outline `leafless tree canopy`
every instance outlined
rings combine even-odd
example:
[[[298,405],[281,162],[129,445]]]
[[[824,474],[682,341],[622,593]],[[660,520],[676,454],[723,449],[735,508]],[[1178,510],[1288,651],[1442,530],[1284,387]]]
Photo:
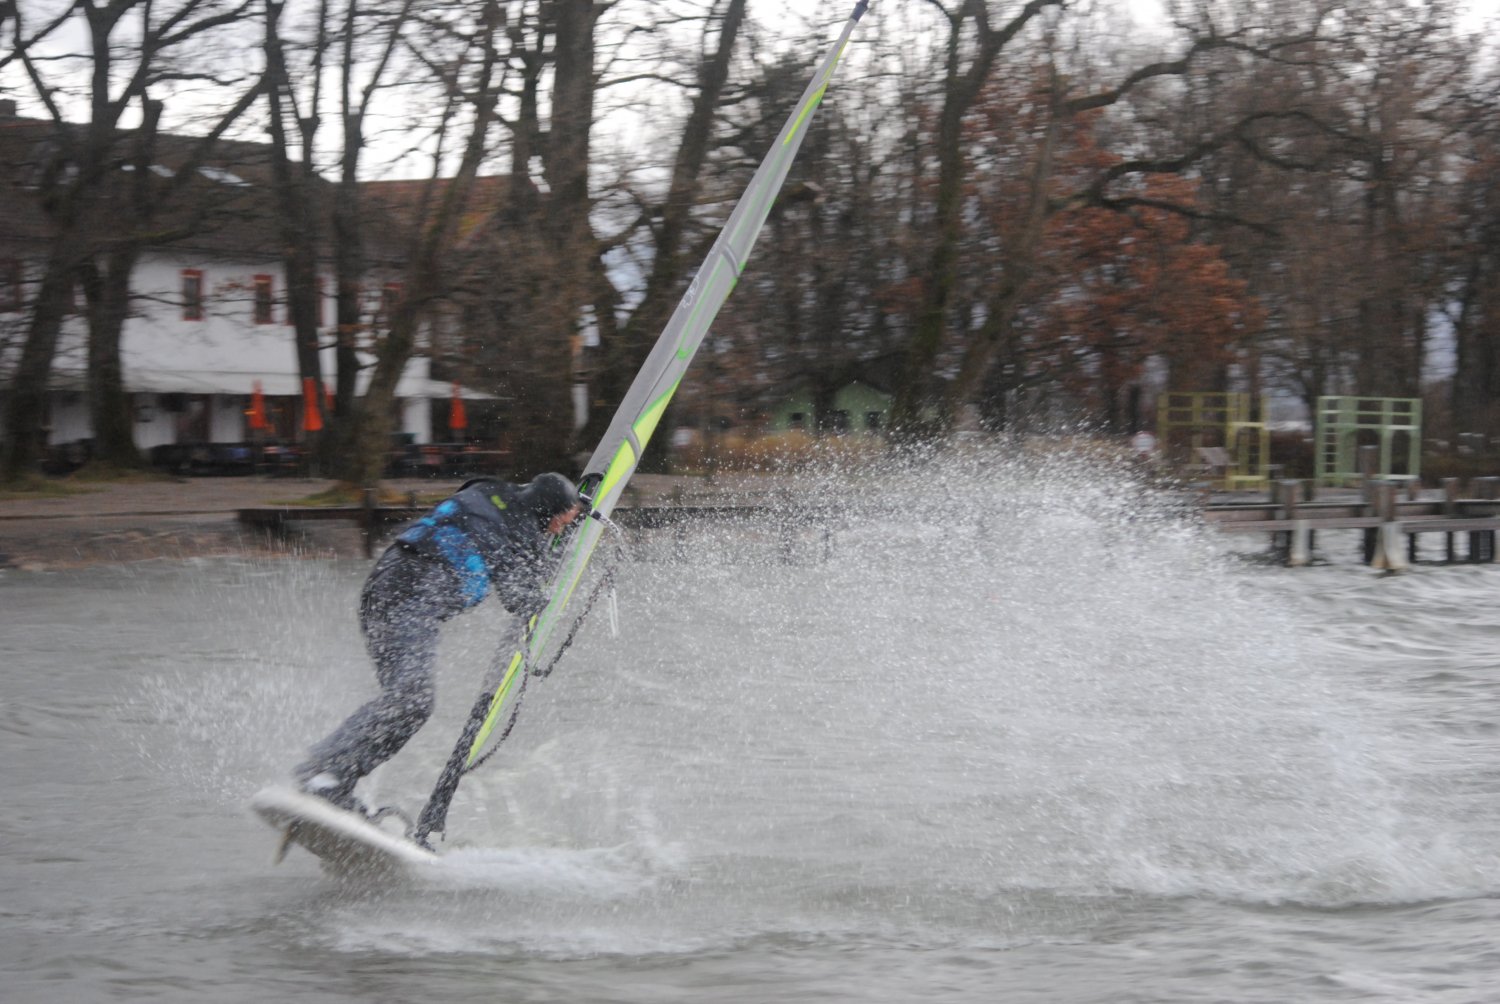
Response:
[[[858,377],[894,394],[893,435],[929,435],[972,413],[996,428],[1055,414],[1123,432],[1140,424],[1146,389],[1274,391],[1309,402],[1326,393],[1430,397],[1442,431],[1500,436],[1500,101],[1491,31],[1456,1],[1170,0],[1165,21],[1140,22],[1109,0],[875,0],[740,285],[682,390],[678,421],[752,423],[796,383],[826,423],[836,390]],[[92,408],[100,435],[121,462],[130,461],[118,352],[135,254],[170,228],[206,226],[212,214],[186,187],[119,168],[152,163],[166,137],[185,160],[264,150],[266,199],[236,211],[263,213],[278,239],[302,372],[338,389],[327,445],[352,483],[377,478],[398,375],[415,352],[431,352],[435,372],[500,396],[520,473],[553,467],[593,443],[845,11],[729,0],[375,0],[17,1],[0,19],[0,86],[36,130],[29,164],[6,164],[11,184],[35,205],[38,281],[28,284],[24,323],[7,328],[6,475],[35,463],[41,397],[67,292],[77,284],[88,300]],[[359,289],[375,265],[400,272],[401,299],[375,319]],[[311,304],[319,266],[338,275],[338,318],[321,329]],[[573,386],[587,384],[590,423],[575,437]],[[320,373],[318,346],[338,346],[337,373]],[[353,394],[359,367],[373,368],[364,399]],[[124,223],[99,239],[100,214]]]

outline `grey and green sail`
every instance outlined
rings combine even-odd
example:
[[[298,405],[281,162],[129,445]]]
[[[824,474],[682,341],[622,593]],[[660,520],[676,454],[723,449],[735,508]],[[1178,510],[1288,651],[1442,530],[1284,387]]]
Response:
[[[623,399],[606,432],[585,467],[579,486],[592,515],[571,532],[550,587],[550,602],[526,626],[521,639],[477,703],[457,747],[415,829],[418,840],[443,830],[447,808],[461,774],[481,758],[513,701],[525,674],[551,665],[565,641],[566,614],[613,511],[690,364],[723,303],[734,288],[792,164],[810,122],[829,85],[868,0],[859,0],[831,52],[827,55],[756,172]]]

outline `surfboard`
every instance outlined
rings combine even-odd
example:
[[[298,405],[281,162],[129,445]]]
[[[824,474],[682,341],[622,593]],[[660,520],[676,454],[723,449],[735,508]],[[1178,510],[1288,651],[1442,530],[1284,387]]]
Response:
[[[441,861],[440,856],[407,838],[385,830],[358,813],[341,809],[320,798],[286,787],[268,787],[251,798],[250,808],[283,836],[276,858],[278,863],[294,843],[319,858],[325,869],[341,874],[374,874],[433,866]]]

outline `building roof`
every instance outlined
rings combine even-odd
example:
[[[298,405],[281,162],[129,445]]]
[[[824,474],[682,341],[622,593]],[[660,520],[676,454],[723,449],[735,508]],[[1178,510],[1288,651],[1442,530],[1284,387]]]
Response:
[[[365,204],[382,213],[402,229],[402,233],[409,237],[424,220],[428,220],[454,179],[396,179],[365,182],[360,186]],[[512,193],[512,177],[508,175],[482,175],[475,178],[466,200],[455,237],[457,244],[462,247],[497,225],[498,219],[509,206]]]
[[[171,198],[151,224],[155,233],[151,245],[254,258],[279,258],[283,251],[278,201],[274,185],[272,145],[241,140],[221,140],[188,179],[180,177],[201,141],[199,137],[164,134],[157,136],[149,167],[150,181]],[[56,230],[46,208],[48,171],[69,177],[72,146],[83,138],[84,126],[15,116],[0,102],[0,221],[0,237],[32,241],[47,240]],[[135,182],[135,166],[130,160],[132,132],[125,131],[116,143],[111,176],[91,194],[105,213],[129,195],[126,186]],[[379,261],[399,260],[402,244],[392,240],[393,227],[381,224],[386,211],[382,205],[370,205],[363,214],[367,223],[367,254]],[[309,181],[323,254],[329,254],[335,185],[314,174]]]

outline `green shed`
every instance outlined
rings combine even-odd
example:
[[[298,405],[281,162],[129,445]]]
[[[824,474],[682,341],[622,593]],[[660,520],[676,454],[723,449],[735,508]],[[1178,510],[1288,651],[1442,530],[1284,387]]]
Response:
[[[856,379],[844,385],[835,393],[832,408],[826,418],[824,431],[840,435],[880,436],[886,427],[892,400],[892,395],[862,380]],[[768,430],[772,432],[802,431],[815,435],[813,397],[810,389],[803,385],[769,410]]]

